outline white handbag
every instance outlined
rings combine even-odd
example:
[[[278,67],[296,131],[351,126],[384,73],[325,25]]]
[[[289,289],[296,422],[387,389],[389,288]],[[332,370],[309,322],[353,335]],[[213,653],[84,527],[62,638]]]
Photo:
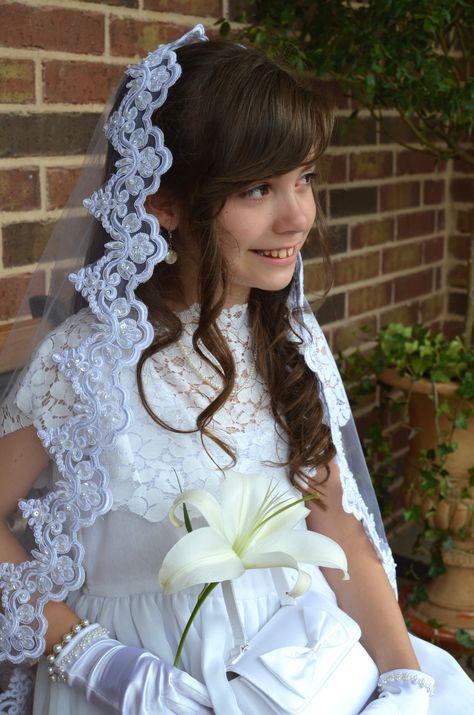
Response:
[[[226,664],[227,676],[242,715],[357,715],[374,693],[379,675],[376,665],[359,642],[361,632],[358,624],[328,598],[317,592],[309,591],[291,603],[282,606],[253,638],[246,642],[231,587],[224,589],[224,596],[234,636],[235,647]]]

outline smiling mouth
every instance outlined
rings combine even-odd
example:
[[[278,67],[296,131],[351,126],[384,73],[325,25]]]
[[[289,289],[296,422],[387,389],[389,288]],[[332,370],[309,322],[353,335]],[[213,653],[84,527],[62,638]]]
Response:
[[[279,258],[281,259],[290,257],[294,255],[296,251],[296,247],[295,246],[288,248],[275,249],[267,250],[256,250],[255,252],[259,255],[267,257],[275,258]]]

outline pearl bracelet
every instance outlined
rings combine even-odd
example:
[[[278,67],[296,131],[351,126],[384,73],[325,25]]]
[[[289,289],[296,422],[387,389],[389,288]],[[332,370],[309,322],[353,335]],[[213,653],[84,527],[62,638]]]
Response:
[[[406,670],[397,670],[380,675],[377,683],[379,690],[383,690],[385,685],[398,682],[409,682],[427,691],[429,695],[433,695],[435,689],[434,686],[434,679],[430,676],[425,674],[420,671]]]
[[[90,622],[86,619],[83,620],[73,626],[70,631],[63,635],[61,641],[53,646],[51,654],[47,656],[48,670],[48,676],[52,682],[60,681],[65,682],[66,680],[65,670],[62,664],[69,664],[75,660],[93,641],[100,637],[109,635],[109,631],[96,623],[91,627]],[[66,653],[62,652],[77,638],[78,644],[67,649]],[[89,631],[84,634],[81,632],[85,630]]]

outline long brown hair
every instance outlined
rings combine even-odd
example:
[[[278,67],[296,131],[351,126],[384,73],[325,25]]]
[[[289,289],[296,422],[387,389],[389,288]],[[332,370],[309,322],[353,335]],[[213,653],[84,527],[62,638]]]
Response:
[[[318,159],[327,145],[332,124],[331,114],[322,98],[303,79],[294,77],[288,70],[259,51],[224,41],[211,41],[182,47],[177,52],[183,75],[170,90],[166,103],[154,114],[154,123],[163,131],[166,144],[172,152],[173,164],[161,180],[160,195],[172,197],[179,206],[180,218],[177,251],[180,235],[191,236],[199,254],[198,298],[201,308],[192,343],[196,352],[216,370],[223,380],[222,392],[198,415],[195,430],[212,439],[235,459],[230,447],[212,433],[210,426],[213,417],[230,396],[235,381],[235,365],[230,349],[216,322],[224,304],[229,275],[216,232],[216,219],[228,196],[263,178],[282,174]],[[288,458],[286,462],[292,482],[299,476],[305,478],[311,490],[316,484],[307,476],[323,464],[326,477],[329,473],[328,463],[335,454],[329,427],[324,423],[319,381],[305,363],[298,349],[304,337],[291,327],[287,300],[292,283],[284,289],[273,292],[251,289],[249,299],[249,319],[257,370],[264,380],[270,395],[271,407],[279,432],[288,444]],[[143,363],[151,356],[179,339],[183,328],[179,318],[166,301],[179,285],[179,275],[174,267],[163,263],[156,267],[153,277],[136,291],[148,307],[157,328],[155,340],[143,353],[137,366],[138,387],[142,402],[152,418],[162,427],[177,432],[183,431],[169,424],[152,410],[146,398],[142,378]],[[315,229],[325,261],[327,282],[321,292],[328,292],[330,279],[329,258],[322,228],[322,214],[318,209]],[[208,359],[203,348],[210,352],[216,364]]]

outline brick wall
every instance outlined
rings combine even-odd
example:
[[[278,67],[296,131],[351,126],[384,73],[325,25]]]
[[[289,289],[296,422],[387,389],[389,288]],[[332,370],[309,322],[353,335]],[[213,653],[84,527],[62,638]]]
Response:
[[[201,20],[210,29],[215,19],[226,12],[227,2],[219,0],[110,0],[103,2],[76,0],[53,0],[47,4],[31,0],[16,3],[5,0],[0,6],[0,326],[14,316],[24,284],[72,187],[88,141],[104,102],[127,64]],[[318,314],[335,350],[353,346],[355,329],[367,323],[370,335],[389,320],[438,322],[449,316],[460,319],[465,308],[467,236],[474,217],[471,206],[474,179],[462,162],[449,162],[436,166],[429,156],[404,149],[376,128],[371,118],[362,114],[353,124],[346,121],[353,108],[340,97],[338,126],[324,165],[323,203],[328,217],[335,268],[335,284],[329,298]],[[319,283],[318,258],[310,244],[305,251],[307,288],[310,299],[315,301]],[[395,116],[388,118],[390,132],[404,137],[404,130]]]
[[[341,98],[335,136],[325,161],[325,205],[329,225],[335,272],[335,284],[328,299],[318,314],[334,350],[345,349],[355,346],[362,326],[367,326],[366,338],[370,338],[387,322],[397,320],[410,323],[419,320],[438,324],[448,317],[448,307],[453,313],[462,310],[462,294],[456,294],[456,300],[448,300],[447,290],[449,276],[458,272],[464,274],[460,267],[450,265],[466,252],[466,237],[459,232],[453,237],[455,214],[452,198],[455,185],[452,162],[437,163],[429,155],[406,149],[377,129],[370,117],[361,113],[355,124],[347,120],[352,108]],[[310,300],[317,289],[319,279],[313,267],[319,259],[308,257],[306,264],[307,288]],[[404,127],[395,116],[387,118],[391,125],[391,135],[403,137]],[[467,201],[468,178],[459,179],[458,193]],[[467,230],[467,209],[462,215]]]
[[[46,3],[29,0],[18,2],[3,0],[0,6],[0,327],[14,317],[31,270],[42,251],[51,229],[75,182],[82,157],[105,101],[121,76],[125,65],[141,57],[162,42],[172,40],[200,21],[212,32],[213,22],[224,13],[222,0],[56,0]]]

